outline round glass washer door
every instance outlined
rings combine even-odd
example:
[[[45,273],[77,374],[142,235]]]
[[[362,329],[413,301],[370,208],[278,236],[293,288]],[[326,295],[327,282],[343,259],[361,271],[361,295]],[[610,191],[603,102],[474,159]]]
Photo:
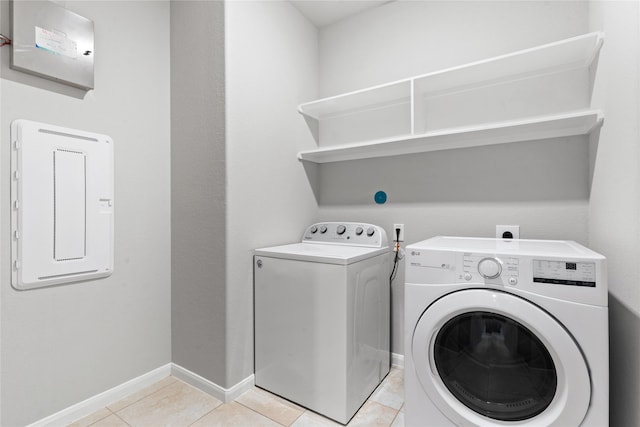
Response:
[[[444,296],[428,307],[419,320],[414,331],[411,349],[417,376],[423,388],[437,407],[456,424],[467,426],[524,425],[563,426],[579,425],[586,415],[591,395],[590,379],[585,360],[575,341],[562,325],[541,308],[515,295],[489,289],[467,289]]]

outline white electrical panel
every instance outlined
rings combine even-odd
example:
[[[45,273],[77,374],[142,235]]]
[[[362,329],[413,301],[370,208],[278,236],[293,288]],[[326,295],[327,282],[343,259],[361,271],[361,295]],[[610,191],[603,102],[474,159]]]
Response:
[[[113,272],[114,207],[113,188],[113,141],[107,136],[24,120],[15,120],[11,126],[12,162],[11,208],[12,232],[12,285],[17,289],[27,289],[106,277]]]

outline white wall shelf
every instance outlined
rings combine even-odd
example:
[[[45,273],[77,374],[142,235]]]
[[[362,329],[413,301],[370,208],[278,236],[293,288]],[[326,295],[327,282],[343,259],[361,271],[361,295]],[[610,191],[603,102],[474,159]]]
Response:
[[[299,112],[304,116],[318,144],[317,149],[299,153],[299,159],[318,163],[415,153],[438,150],[587,134],[602,124],[603,112],[590,109],[591,94],[598,54],[604,39],[603,33],[595,32],[472,63],[303,104],[298,107]]]
[[[483,126],[473,126],[434,131],[401,139],[390,139],[333,146],[300,152],[298,159],[317,163],[322,163],[410,154],[458,148],[464,148],[496,144],[589,134],[603,123],[603,113],[598,110],[587,110],[580,112],[540,117],[532,119],[495,123]]]

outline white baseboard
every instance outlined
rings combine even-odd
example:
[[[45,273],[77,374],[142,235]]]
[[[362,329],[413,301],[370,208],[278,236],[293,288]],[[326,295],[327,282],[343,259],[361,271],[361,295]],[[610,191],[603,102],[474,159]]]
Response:
[[[254,378],[253,374],[227,390],[222,387],[174,363],[169,363],[156,369],[99,394],[69,407],[31,424],[26,427],[41,427],[67,425],[93,413],[129,395],[139,391],[171,375],[213,396],[226,403],[234,400],[246,391],[250,390],[254,385]]]
[[[392,362],[392,366],[400,368],[404,368],[404,355],[399,354],[395,353],[392,353],[391,356]]]
[[[254,385],[254,375],[252,374],[230,388],[226,389],[218,385],[213,382],[202,377],[176,364],[171,364],[171,374],[177,378],[226,403],[231,402],[245,392],[251,389]]]
[[[154,370],[126,382],[106,391],[80,402],[29,425],[28,427],[37,427],[66,425],[93,413],[168,376],[171,374],[171,364],[169,363]]]

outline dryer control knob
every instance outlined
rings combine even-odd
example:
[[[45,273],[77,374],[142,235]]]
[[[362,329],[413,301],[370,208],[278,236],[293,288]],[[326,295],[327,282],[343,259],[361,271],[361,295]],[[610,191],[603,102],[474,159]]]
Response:
[[[360,236],[363,232],[363,228],[361,227],[357,227],[355,233],[356,231],[356,235]]]
[[[336,231],[338,235],[341,235],[345,233],[346,229],[347,228],[343,225],[339,225]]]
[[[466,281],[470,281],[472,279],[472,275],[468,272],[464,274],[464,278]]]
[[[498,259],[494,258],[483,258],[478,264],[478,272],[486,279],[493,279],[499,277],[502,271],[502,267],[501,263]]]
[[[370,228],[367,229],[367,233],[365,234],[370,237],[374,235],[375,231],[375,229],[370,227]]]
[[[314,225],[314,226],[311,227],[310,232],[313,234],[317,232],[318,231],[318,227]]]

